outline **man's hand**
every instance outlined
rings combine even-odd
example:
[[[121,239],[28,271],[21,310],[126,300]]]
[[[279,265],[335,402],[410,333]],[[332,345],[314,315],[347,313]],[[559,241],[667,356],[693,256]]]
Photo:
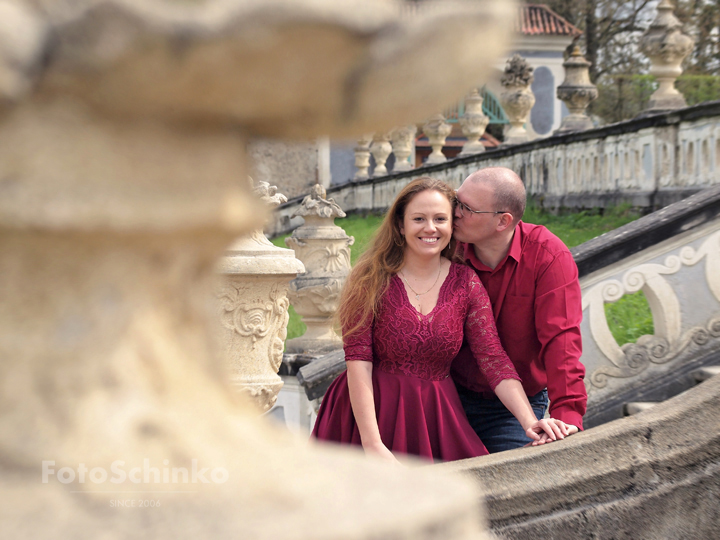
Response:
[[[527,436],[533,440],[529,445],[536,446],[562,439],[579,431],[577,426],[567,424],[557,419],[549,418],[537,421],[526,430]]]

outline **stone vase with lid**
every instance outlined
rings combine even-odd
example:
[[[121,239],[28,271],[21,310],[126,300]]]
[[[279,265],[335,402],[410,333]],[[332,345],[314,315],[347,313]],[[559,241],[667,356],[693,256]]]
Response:
[[[568,59],[563,64],[565,71],[565,80],[557,89],[557,97],[565,103],[570,113],[564,118],[560,127],[556,130],[555,134],[586,130],[593,127],[592,122],[585,112],[589,104],[598,97],[598,90],[591,82],[589,76],[589,68],[591,63],[583,57],[577,44]]]
[[[652,94],[648,106],[642,114],[645,114],[686,107],[687,105],[683,96],[674,86],[675,81],[682,73],[681,63],[693,49],[693,39],[682,32],[682,25],[673,12],[673,3],[669,0],[662,0],[657,7],[658,15],[640,39],[640,50],[651,60],[650,74],[657,78],[659,85],[658,89]]]
[[[342,341],[333,328],[333,319],[339,305],[340,293],[350,270],[350,247],[354,242],[354,238],[347,235],[344,230],[334,223],[335,218],[345,218],[345,212],[331,199],[326,199],[326,190],[317,183],[293,216],[302,216],[306,222],[294,231],[285,241],[303,263],[306,270],[290,283],[289,295],[292,305],[308,328],[303,336],[286,341],[286,353],[319,356],[342,348]]]
[[[515,54],[507,63],[501,82],[504,89],[500,97],[501,104],[509,120],[510,126],[505,135],[505,144],[515,144],[529,141],[530,137],[524,126],[528,121],[530,112],[535,102],[535,98],[530,88],[534,78],[533,69],[521,55]]]
[[[281,364],[288,323],[288,288],[290,281],[305,270],[303,265],[294,255],[292,250],[278,247],[269,242],[259,227],[249,234],[238,239],[228,248],[219,265],[223,278],[218,293],[221,326],[220,341],[230,368],[230,382],[239,393],[247,395],[258,407],[261,412],[269,410],[275,403],[283,382],[278,373]],[[276,192],[276,187],[260,181],[253,191],[271,208],[288,201],[285,196]]]

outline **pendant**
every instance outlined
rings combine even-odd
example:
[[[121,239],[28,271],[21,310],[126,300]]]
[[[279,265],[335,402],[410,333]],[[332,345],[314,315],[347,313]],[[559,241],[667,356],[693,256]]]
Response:
[[[415,295],[416,301],[420,302],[420,299],[418,294]]]

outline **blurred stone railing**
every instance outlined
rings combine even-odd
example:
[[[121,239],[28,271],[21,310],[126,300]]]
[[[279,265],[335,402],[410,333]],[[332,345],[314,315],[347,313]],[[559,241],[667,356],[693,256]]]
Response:
[[[490,149],[480,154],[454,158],[441,163],[406,171],[393,172],[384,176],[330,187],[327,193],[347,212],[384,211],[398,192],[411,179],[426,175],[445,180],[457,188],[467,175],[478,169],[493,166],[504,166],[515,170],[524,180],[530,196],[544,208],[606,206],[623,202],[644,208],[660,208],[707,187],[720,183],[720,100],[666,113],[662,113],[581,132],[562,134],[531,142]],[[296,198],[279,207],[267,232],[271,235],[283,234],[300,225],[301,220],[289,218],[303,199]]]

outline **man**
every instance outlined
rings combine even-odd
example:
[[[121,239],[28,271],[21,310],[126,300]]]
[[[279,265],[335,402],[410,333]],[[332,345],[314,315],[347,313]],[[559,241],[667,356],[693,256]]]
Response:
[[[505,168],[495,167],[480,170],[470,175],[458,190],[453,235],[459,242],[460,253],[477,274],[488,292],[501,342],[521,377],[525,391],[538,419],[543,418],[550,399],[550,412],[558,439],[582,429],[582,418],[586,409],[587,395],[583,381],[586,368],[579,361],[581,353],[581,297],[577,267],[568,249],[562,241],[544,227],[521,222],[527,200],[523,182],[514,172]],[[531,442],[518,422],[494,395],[466,345],[453,362],[452,374],[469,420],[490,453],[521,447]]]

